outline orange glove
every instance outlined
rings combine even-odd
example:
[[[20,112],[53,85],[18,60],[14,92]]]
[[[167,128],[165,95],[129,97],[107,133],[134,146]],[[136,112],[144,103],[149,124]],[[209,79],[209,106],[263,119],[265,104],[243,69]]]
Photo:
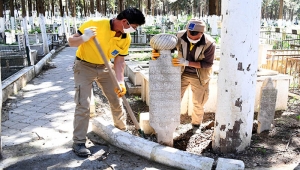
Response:
[[[123,83],[119,84],[119,85],[121,89],[121,92],[118,88],[117,86],[114,90],[115,92],[118,96],[120,98],[126,94],[126,88],[124,84]]]
[[[184,58],[173,58],[172,61],[173,66],[188,66],[189,65],[189,61]]]
[[[158,50],[153,49],[152,52],[151,60],[152,58],[152,60],[156,60],[160,55]]]

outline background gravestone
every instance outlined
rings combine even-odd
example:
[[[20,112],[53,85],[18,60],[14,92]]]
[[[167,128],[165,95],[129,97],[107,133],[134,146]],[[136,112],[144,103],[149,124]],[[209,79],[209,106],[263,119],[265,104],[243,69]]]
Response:
[[[277,90],[273,85],[271,78],[269,78],[264,81],[261,89],[261,93],[260,106],[258,114],[258,119],[257,117],[258,122],[258,126],[257,133],[260,133],[266,130],[269,130],[273,121],[275,113],[276,100],[277,96]]]

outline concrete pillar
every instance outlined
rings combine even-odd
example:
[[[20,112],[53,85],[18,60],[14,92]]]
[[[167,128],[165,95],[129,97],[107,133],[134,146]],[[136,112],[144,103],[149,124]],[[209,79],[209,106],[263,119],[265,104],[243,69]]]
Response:
[[[250,144],[252,129],[254,110],[255,98],[257,63],[259,43],[260,20],[261,6],[261,0],[243,0],[222,0],[222,17],[223,15],[222,28],[221,53],[219,70],[218,85],[218,93],[214,132],[213,139],[213,147],[214,151],[225,153],[233,153],[242,151]]]

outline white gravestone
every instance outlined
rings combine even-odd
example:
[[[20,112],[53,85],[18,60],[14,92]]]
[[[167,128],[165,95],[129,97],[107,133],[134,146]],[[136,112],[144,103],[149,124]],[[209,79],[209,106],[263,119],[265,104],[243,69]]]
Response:
[[[180,112],[181,90],[181,76],[180,67],[174,67],[171,62],[171,58],[172,59],[170,50],[164,50],[160,52],[160,57],[155,61],[149,61],[149,73],[150,103],[149,107],[150,117],[150,124],[154,129],[157,135],[158,142],[169,146],[173,146],[173,133],[178,125],[180,124]]]
[[[173,146],[173,133],[178,125],[180,124],[180,116],[181,84],[181,72],[180,67],[173,67],[172,62],[171,49],[174,49],[176,45],[178,40],[176,36],[171,34],[157,34],[151,38],[150,43],[152,48],[159,51],[160,55],[157,60],[153,60],[149,62],[149,97],[150,101],[149,104],[150,124],[155,131],[156,132],[157,140],[160,143],[169,146]]]
[[[260,133],[266,130],[269,130],[273,121],[275,113],[276,100],[277,96],[277,90],[273,85],[271,78],[269,78],[264,81],[261,89],[261,93],[260,106],[257,119],[258,121],[258,126],[257,133]]]

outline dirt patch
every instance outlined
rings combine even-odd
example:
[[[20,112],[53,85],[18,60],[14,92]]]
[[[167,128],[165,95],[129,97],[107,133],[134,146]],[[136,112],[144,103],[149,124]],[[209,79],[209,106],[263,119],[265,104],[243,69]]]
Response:
[[[256,134],[257,122],[256,124],[257,113],[255,113],[254,119],[253,132],[250,146],[246,148],[243,152],[232,154],[215,153],[212,149],[212,139],[214,124],[214,113],[205,113],[203,123],[201,129],[195,132],[190,123],[191,117],[187,115],[181,115],[181,124],[177,127],[176,132],[178,135],[174,140],[174,148],[196,154],[212,158],[215,160],[214,167],[215,167],[218,157],[242,160],[245,164],[245,168],[264,168],[273,167],[278,164],[286,164],[299,163],[300,157],[300,100],[289,96],[288,109],[284,111],[276,111],[273,125],[270,131],[265,131],[260,134]],[[134,95],[126,95],[127,99],[138,121],[139,119],[139,114],[145,112],[149,112],[149,107],[141,100],[140,96]],[[96,109],[97,107],[97,114],[101,115],[107,118],[107,120],[111,120],[110,115],[105,115],[105,109],[110,109],[106,99],[99,88],[94,87],[94,91],[97,102]],[[128,133],[139,135],[134,126],[129,116],[127,117]],[[146,135],[146,139],[157,142],[154,134],[150,135]]]

